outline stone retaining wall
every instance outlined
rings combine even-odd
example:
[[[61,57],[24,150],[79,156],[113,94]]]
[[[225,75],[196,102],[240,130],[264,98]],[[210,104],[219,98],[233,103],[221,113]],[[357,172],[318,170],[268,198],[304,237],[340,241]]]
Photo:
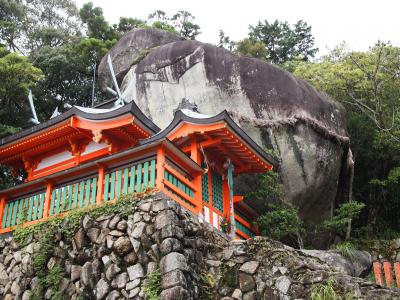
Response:
[[[104,299],[108,300],[125,299],[145,299],[145,282],[149,274],[157,271],[160,275],[158,286],[160,290],[159,298],[163,300],[210,299],[308,299],[313,286],[324,283],[330,278],[334,278],[337,291],[343,294],[348,293],[368,299],[393,299],[400,298],[398,290],[384,289],[362,280],[337,272],[322,261],[266,238],[257,238],[247,241],[237,241],[229,242],[226,236],[199,222],[189,213],[161,194],[156,194],[139,202],[136,212],[125,219],[116,214],[92,218],[87,215],[81,219],[80,226],[71,239],[59,234],[55,234],[56,245],[50,258],[46,263],[47,272],[60,265],[64,272],[58,286],[44,290],[43,299]],[[41,241],[33,238],[28,245],[21,247],[11,237],[0,242],[0,299],[19,299],[28,300],[37,286],[39,278],[33,265],[33,257],[41,251]]]

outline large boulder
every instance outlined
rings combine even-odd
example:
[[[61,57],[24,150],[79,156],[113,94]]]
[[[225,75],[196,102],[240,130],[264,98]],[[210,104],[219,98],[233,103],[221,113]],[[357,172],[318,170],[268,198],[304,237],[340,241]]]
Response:
[[[244,130],[262,147],[273,149],[282,161],[279,170],[285,189],[286,200],[296,204],[300,209],[301,216],[316,223],[329,216],[336,200],[340,198],[338,186],[346,179],[342,168],[346,161],[349,140],[346,130],[345,111],[341,105],[316,91],[313,87],[289,73],[262,60],[237,55],[216,46],[195,41],[179,40],[175,35],[152,29],[136,29],[123,37],[110,51],[118,74],[124,74],[123,80],[120,80],[124,99],[128,101],[135,101],[139,108],[161,128],[165,127],[173,118],[173,113],[184,98],[197,105],[199,112],[206,114],[216,114],[226,109]],[[104,57],[99,67],[99,75],[102,83],[108,82],[109,74]],[[251,198],[249,204],[261,210],[264,203],[252,203]],[[139,60],[137,53],[145,53]]]

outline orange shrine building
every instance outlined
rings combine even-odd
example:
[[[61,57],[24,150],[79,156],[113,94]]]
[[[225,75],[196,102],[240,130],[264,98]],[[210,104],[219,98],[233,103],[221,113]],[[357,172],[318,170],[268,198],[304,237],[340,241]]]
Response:
[[[243,200],[243,196],[234,195],[233,177],[245,173],[264,173],[277,166],[277,161],[257,145],[230,117],[226,111],[214,116],[206,116],[191,110],[183,109],[176,112],[171,123],[162,130],[143,114],[134,102],[122,106],[109,108],[86,108],[74,106],[65,112],[47,121],[0,140],[0,164],[8,166],[17,171],[23,169],[27,175],[24,183],[0,191],[0,234],[11,232],[18,226],[27,226],[58,215],[63,215],[72,210],[106,202],[115,202],[121,194],[140,192],[155,188],[167,195],[201,220],[219,229],[228,220],[236,238],[246,239],[258,234],[257,228],[252,224],[258,213]]]

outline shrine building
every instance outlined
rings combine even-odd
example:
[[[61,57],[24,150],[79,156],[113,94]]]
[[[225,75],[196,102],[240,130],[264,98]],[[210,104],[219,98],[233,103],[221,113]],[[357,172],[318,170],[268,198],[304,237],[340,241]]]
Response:
[[[228,220],[236,238],[246,239],[258,234],[257,228],[253,223],[258,213],[243,200],[243,196],[234,194],[233,177],[246,173],[264,173],[277,166],[277,161],[257,145],[230,117],[226,111],[214,116],[207,116],[188,109],[177,110],[170,125],[161,130],[143,114],[133,101],[126,105],[109,108],[86,108],[74,106],[65,112],[47,121],[0,140],[0,164],[11,167],[17,175],[22,168],[27,176],[22,184],[0,191],[0,234],[10,233],[18,226],[28,226],[55,216],[62,216],[75,209],[110,202],[110,206],[123,194],[157,189],[174,200],[202,221],[220,229]]]

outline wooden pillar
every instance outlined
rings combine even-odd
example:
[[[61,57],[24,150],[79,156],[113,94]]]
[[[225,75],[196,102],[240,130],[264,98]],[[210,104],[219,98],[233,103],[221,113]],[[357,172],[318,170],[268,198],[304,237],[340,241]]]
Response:
[[[99,165],[98,176],[98,182],[96,200],[96,204],[99,205],[102,203],[104,190],[104,182],[105,172],[105,168],[103,165]]]
[[[156,173],[156,187],[161,190],[164,186],[163,185],[164,172],[165,154],[165,150],[163,149],[163,145],[160,145],[158,149],[157,150],[157,154]]]
[[[379,261],[375,261],[373,264],[373,268],[375,279],[376,284],[383,286],[383,281],[382,274],[381,263]]]
[[[5,207],[6,198],[4,195],[0,197],[0,228],[1,228],[3,220]]]
[[[386,282],[386,286],[390,288],[391,288],[393,284],[393,280],[391,267],[391,263],[387,261],[386,260],[383,264],[385,280]]]
[[[399,262],[395,262],[394,264],[394,268],[396,279],[397,287],[400,288],[400,264]]]
[[[194,176],[193,183],[195,186],[197,190],[195,193],[194,197],[196,205],[195,212],[195,213],[199,214],[199,213],[203,214],[203,209],[201,191],[201,186],[202,174],[198,174]],[[191,144],[190,148],[191,150],[190,155],[191,159],[197,163],[197,164],[201,165],[201,156],[198,142],[194,136],[192,136],[191,139]]]
[[[47,183],[45,198],[43,215],[43,219],[45,219],[49,217],[51,203],[51,199],[53,187],[53,185],[49,180]]]

